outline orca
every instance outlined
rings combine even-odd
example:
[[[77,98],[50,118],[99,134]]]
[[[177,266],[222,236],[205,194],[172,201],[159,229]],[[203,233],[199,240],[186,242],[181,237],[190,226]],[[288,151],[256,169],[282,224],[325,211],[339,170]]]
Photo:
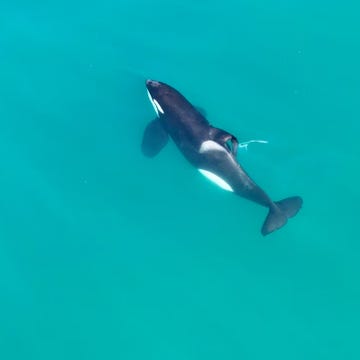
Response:
[[[157,118],[148,124],[145,130],[141,145],[143,154],[148,157],[155,157],[167,143],[170,136],[186,159],[205,176],[222,188],[235,194],[268,208],[268,214],[262,227],[261,232],[264,236],[269,234],[285,225],[290,217],[295,216],[302,206],[302,198],[298,196],[289,197],[279,201],[273,201],[250,177],[236,160],[239,143],[236,137],[224,130],[211,126],[201,111],[190,103],[182,94],[172,87],[162,82],[153,80],[146,80],[147,93],[157,115]]]

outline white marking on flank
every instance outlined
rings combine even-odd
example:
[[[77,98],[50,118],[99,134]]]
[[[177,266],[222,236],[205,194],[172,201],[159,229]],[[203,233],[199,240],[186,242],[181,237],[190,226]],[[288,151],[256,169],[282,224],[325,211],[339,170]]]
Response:
[[[225,181],[217,175],[209,171],[202,169],[198,169],[200,173],[206,177],[224,190],[233,192],[234,191],[230,185]]]
[[[214,141],[210,140],[207,140],[202,143],[199,150],[200,153],[204,153],[210,151],[218,151],[227,152],[225,148],[219,144]]]
[[[159,112],[156,106],[152,97],[151,96],[150,92],[147,90],[147,93],[150,101],[158,117],[159,117]]]
[[[162,108],[159,103],[158,103],[156,99],[153,99],[153,101],[159,112],[160,111],[163,115],[164,113],[164,112]]]

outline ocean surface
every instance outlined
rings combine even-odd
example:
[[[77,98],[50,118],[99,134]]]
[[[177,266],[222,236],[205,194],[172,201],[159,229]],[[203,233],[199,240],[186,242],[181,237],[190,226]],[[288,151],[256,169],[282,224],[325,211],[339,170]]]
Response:
[[[108,0],[98,1],[0,1],[0,359],[40,360],[75,359],[168,360],[359,359],[360,249],[359,225],[360,181],[359,156],[360,43],[359,6],[355,1],[225,1],[201,0],[163,1]],[[183,93],[191,102],[205,110],[211,123],[236,135],[241,142],[256,139],[268,140],[268,144],[252,144],[239,151],[238,158],[253,179],[276,200],[299,194],[304,198],[303,209],[280,230],[264,238],[260,232],[267,210],[217,188],[187,163],[172,142],[154,159],[145,158],[140,151],[143,129],[156,116],[146,94],[144,81],[149,78],[169,83]]]

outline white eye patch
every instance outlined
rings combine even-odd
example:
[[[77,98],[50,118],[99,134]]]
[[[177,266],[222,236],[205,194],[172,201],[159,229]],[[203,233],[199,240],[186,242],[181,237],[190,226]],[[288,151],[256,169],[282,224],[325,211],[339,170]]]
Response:
[[[163,114],[164,114],[164,112],[162,108],[159,103],[158,103],[156,99],[153,99],[149,91],[147,89],[147,92],[149,99],[152,104],[155,111],[158,117],[159,117],[159,112]]]
[[[153,100],[149,91],[147,90],[148,97],[158,117],[159,117],[159,112]]]
[[[158,102],[156,101],[158,100],[153,99],[153,101],[156,107],[160,113],[164,114],[164,112],[162,108]]]
[[[221,188],[227,191],[233,192],[234,191],[230,185],[225,181],[217,175],[209,171],[202,169],[198,169],[200,173],[206,177],[211,181],[217,185]]]

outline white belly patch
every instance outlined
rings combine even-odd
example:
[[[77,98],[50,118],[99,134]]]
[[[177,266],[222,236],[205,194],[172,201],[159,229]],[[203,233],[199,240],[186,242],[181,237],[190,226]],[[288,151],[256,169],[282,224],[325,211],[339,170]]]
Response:
[[[234,191],[230,185],[225,181],[217,175],[207,170],[202,169],[198,169],[200,173],[210,180],[211,181],[223,189],[227,191],[231,191],[232,192]]]

